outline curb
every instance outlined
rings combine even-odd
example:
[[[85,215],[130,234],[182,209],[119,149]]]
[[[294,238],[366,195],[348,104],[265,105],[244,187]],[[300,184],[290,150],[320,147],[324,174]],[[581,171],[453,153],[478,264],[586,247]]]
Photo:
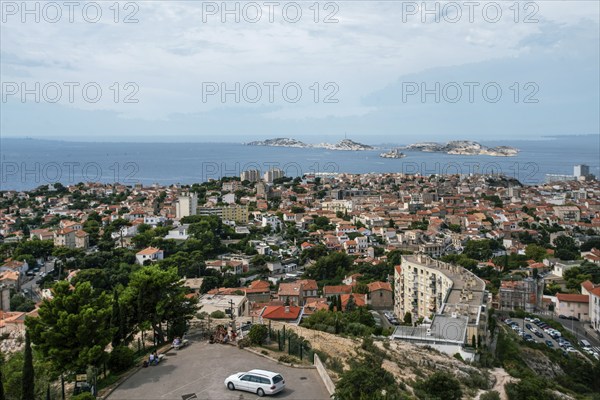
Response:
[[[270,360],[279,364],[293,368],[302,369],[315,369],[317,368],[313,365],[299,365],[282,362],[278,360],[266,355],[259,352],[255,350],[250,348],[245,347],[241,350],[245,350],[254,354]]]

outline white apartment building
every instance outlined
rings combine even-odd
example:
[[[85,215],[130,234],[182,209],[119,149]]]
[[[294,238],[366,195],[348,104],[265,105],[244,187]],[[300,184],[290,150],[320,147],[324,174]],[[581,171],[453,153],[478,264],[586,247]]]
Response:
[[[196,193],[190,193],[179,197],[176,203],[176,218],[180,219],[187,216],[196,215],[197,211],[198,203],[198,198]]]

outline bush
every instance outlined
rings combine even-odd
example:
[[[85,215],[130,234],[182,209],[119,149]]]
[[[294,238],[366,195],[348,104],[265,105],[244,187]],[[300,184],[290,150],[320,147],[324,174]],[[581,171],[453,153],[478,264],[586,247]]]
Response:
[[[249,338],[244,338],[237,341],[237,344],[240,349],[243,349],[244,347],[248,347],[252,344]]]
[[[283,355],[279,357],[278,361],[284,363],[293,364],[297,364],[300,362],[296,357],[289,355]]]
[[[121,345],[114,348],[110,354],[108,364],[111,371],[117,373],[125,371],[133,366],[135,359],[135,355],[133,350],[126,346]]]
[[[96,400],[96,397],[92,395],[92,394],[88,392],[84,392],[73,396],[72,395],[71,400]]]
[[[482,394],[479,399],[482,400],[500,400],[500,396],[499,392],[495,391],[489,391]]]
[[[218,319],[222,319],[226,317],[226,315],[223,311],[219,310],[213,312],[209,315],[213,318]]]
[[[417,382],[414,386],[415,392],[419,398],[430,400],[460,400],[462,397],[462,390],[459,381],[451,374],[444,372],[436,372],[425,380]]]
[[[339,374],[343,372],[344,365],[341,359],[337,357],[333,357],[328,360],[327,365],[328,365],[330,369]]]
[[[268,335],[268,330],[267,326],[259,324],[254,324],[251,328],[249,332],[248,337],[251,343],[255,345],[262,345],[266,339]]]

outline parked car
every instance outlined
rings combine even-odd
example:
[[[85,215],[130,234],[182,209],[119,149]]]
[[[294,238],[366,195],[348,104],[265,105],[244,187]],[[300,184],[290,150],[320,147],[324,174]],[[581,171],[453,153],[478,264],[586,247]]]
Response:
[[[532,329],[532,325],[528,323],[524,325],[526,326],[525,327],[529,329],[530,331]]]
[[[225,386],[230,390],[242,390],[254,393],[261,397],[265,395],[270,395],[275,394],[281,391],[285,388],[285,382],[283,377],[279,373],[263,370],[256,369],[246,372],[239,372],[228,377],[224,382]]]
[[[567,317],[565,315],[561,314],[558,316],[560,319],[567,319]]]
[[[536,330],[536,331],[533,332],[537,337],[542,338],[545,336],[540,332]]]
[[[514,322],[510,319],[506,319],[504,322],[509,325],[510,325]]]
[[[566,319],[575,321],[579,321],[579,318],[578,318],[574,316],[570,316],[566,317]]]
[[[553,348],[554,346],[551,340],[546,340],[545,343],[548,347]]]

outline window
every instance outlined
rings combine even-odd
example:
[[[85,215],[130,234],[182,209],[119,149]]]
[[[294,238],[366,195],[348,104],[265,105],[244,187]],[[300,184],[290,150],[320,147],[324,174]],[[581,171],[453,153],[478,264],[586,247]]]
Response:
[[[248,382],[252,381],[252,376],[250,375],[246,375],[244,376],[239,380],[243,381]]]
[[[272,378],[274,384],[278,383],[279,382],[283,381],[283,377],[281,375],[277,375]]]

